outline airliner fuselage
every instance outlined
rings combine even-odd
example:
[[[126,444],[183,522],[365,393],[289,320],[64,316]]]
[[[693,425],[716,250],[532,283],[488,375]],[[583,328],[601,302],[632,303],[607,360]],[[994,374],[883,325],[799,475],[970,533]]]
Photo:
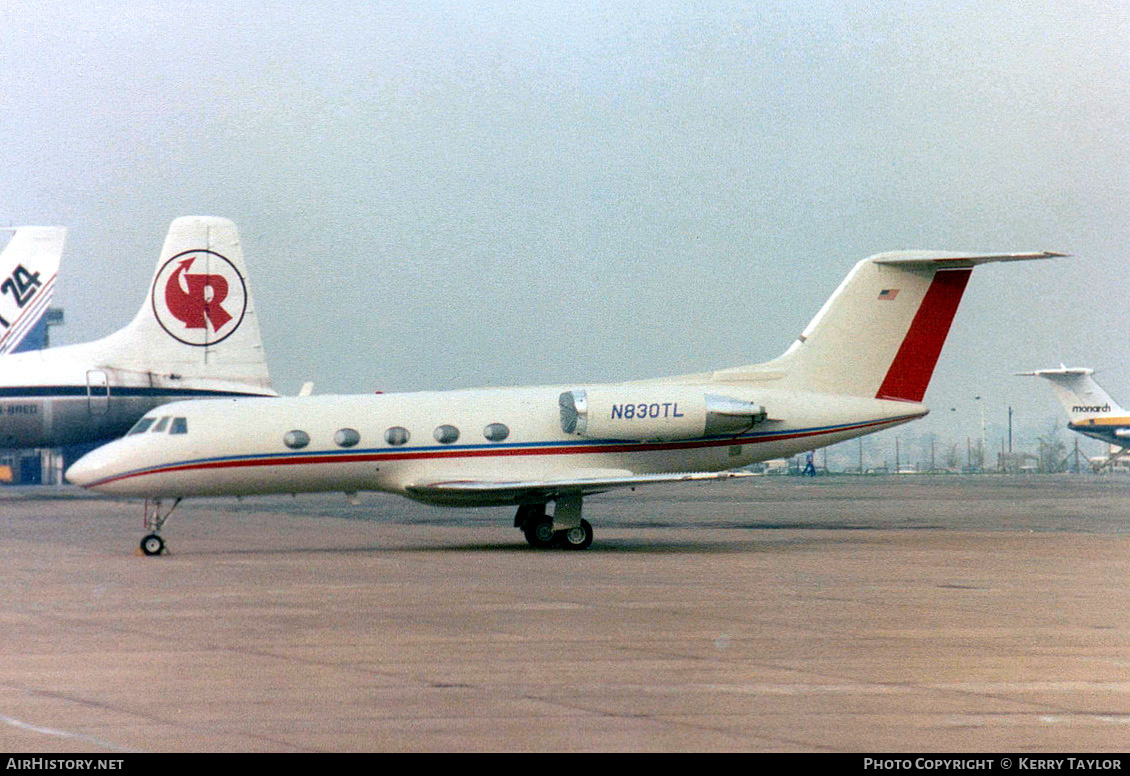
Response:
[[[116,369],[68,356],[72,349],[81,349],[85,346],[71,346],[4,356],[0,363],[0,448],[52,447],[112,440],[124,435],[140,417],[153,408],[169,402],[194,398],[269,395],[267,391],[228,381],[200,378],[185,379],[174,375]]]

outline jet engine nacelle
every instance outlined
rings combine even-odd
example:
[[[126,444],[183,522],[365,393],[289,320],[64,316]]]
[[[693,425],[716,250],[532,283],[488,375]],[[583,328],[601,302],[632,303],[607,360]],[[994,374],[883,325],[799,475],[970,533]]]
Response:
[[[637,387],[615,386],[565,391],[559,398],[562,428],[565,433],[592,438],[640,441],[659,441],[680,440],[743,433],[767,418],[765,409],[756,403],[707,392],[703,388],[658,385]]]

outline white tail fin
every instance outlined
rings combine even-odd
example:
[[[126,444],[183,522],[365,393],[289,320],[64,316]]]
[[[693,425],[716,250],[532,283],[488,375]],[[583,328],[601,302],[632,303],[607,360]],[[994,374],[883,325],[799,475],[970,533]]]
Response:
[[[0,256],[0,355],[43,347],[45,326],[43,318],[53,298],[55,283],[66,234],[65,227],[18,227]]]
[[[768,363],[714,373],[718,379],[780,379],[780,385],[791,389],[918,402],[922,400],[973,267],[981,263],[1048,258],[1063,255],[1047,252],[1015,254],[969,254],[916,251],[878,254],[858,263],[785,354]]]
[[[236,224],[223,218],[193,216],[178,218],[170,225],[147,297],[130,325],[98,342],[101,358],[111,368],[148,372],[155,366],[182,379],[205,379],[241,384],[272,393],[257,319]]]
[[[1025,376],[1037,376],[1047,379],[1050,383],[1054,393],[1068,414],[1070,423],[1075,424],[1091,419],[1123,417],[1126,413],[1093,378],[1093,370],[1086,368],[1069,368],[1061,365],[1058,369],[1039,370],[1021,373]]]

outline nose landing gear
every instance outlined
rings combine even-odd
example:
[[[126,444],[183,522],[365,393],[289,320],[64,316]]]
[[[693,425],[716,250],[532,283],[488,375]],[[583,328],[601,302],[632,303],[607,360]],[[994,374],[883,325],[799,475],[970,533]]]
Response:
[[[165,543],[162,537],[155,533],[151,533],[142,538],[140,545],[140,549],[143,554],[149,556],[162,554],[165,548]]]
[[[142,539],[139,546],[140,552],[146,556],[153,556],[163,554],[166,550],[166,544],[160,533],[164,525],[182,499],[176,498],[166,512],[162,513],[162,503],[160,499],[152,501],[152,507],[149,499],[145,500],[144,515],[144,529],[149,532]]]

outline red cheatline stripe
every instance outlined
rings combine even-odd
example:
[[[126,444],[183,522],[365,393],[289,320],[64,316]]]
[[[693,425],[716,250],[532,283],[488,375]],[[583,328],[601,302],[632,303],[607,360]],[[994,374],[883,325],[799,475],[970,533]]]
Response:
[[[876,398],[921,402],[928,386],[933,371],[972,270],[963,269],[937,272],[877,393]]]
[[[866,428],[874,428],[907,421],[919,416],[914,415],[868,421],[829,429],[800,430],[761,437],[736,437],[731,439],[699,440],[684,442],[641,444],[637,443],[584,446],[567,445],[546,447],[407,452],[403,453],[389,452],[351,454],[326,456],[251,457],[225,460],[208,460],[165,465],[113,475],[84,486],[96,487],[131,478],[187,471],[215,470],[251,467],[270,467],[321,464],[337,464],[367,462],[385,462],[398,460],[517,456],[580,455],[599,453],[652,452],[783,441],[798,438],[813,437]]]

